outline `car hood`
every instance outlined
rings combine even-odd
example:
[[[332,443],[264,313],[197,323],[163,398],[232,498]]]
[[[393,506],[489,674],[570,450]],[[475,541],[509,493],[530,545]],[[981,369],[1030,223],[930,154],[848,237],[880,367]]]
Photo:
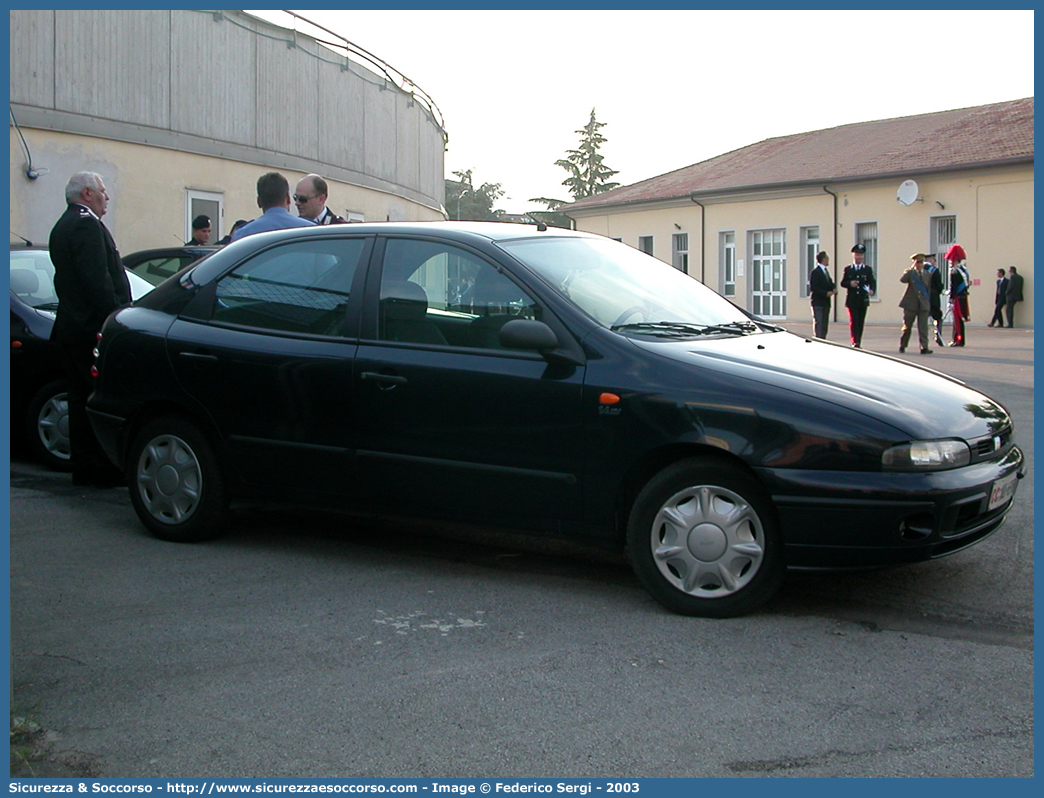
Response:
[[[998,432],[1011,422],[1005,409],[989,397],[946,375],[890,357],[816,340],[806,339],[787,332],[671,342],[634,339],[636,344],[679,362],[801,394],[837,405],[894,427],[914,439],[953,437],[973,439]]]

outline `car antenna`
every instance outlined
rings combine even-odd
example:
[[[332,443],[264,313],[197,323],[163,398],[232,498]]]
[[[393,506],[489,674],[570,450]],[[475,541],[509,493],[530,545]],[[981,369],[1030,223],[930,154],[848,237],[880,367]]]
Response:
[[[10,234],[22,240],[28,246],[34,246],[33,242],[26,238],[20,235],[13,233]]]

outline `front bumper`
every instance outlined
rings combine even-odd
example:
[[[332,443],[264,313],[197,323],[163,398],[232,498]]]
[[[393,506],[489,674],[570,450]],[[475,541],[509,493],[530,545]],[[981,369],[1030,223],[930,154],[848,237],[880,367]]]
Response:
[[[921,561],[948,555],[981,541],[1001,525],[1014,500],[1014,493],[996,506],[989,507],[994,487],[1012,475],[1024,476],[1024,458],[1020,449],[1012,445],[1001,458],[947,471],[928,473],[871,473],[762,469],[758,472],[771,493],[778,511],[786,561],[793,568],[827,568],[870,567]]]

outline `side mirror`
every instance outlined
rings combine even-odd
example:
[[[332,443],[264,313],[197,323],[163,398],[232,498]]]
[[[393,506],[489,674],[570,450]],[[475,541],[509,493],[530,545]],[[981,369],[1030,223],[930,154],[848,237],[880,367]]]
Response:
[[[502,347],[510,349],[520,349],[541,352],[548,352],[557,348],[559,343],[557,336],[548,325],[540,321],[524,319],[516,319],[508,322],[501,327],[499,334],[499,340]]]

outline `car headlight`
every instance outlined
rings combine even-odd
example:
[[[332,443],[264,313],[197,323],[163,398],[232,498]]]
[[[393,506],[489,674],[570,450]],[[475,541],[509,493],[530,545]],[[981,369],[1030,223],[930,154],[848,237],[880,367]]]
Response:
[[[964,441],[954,440],[936,440],[932,441],[915,441],[894,446],[885,451],[882,458],[882,465],[885,470],[898,471],[936,471],[961,467],[970,463],[970,449]]]

